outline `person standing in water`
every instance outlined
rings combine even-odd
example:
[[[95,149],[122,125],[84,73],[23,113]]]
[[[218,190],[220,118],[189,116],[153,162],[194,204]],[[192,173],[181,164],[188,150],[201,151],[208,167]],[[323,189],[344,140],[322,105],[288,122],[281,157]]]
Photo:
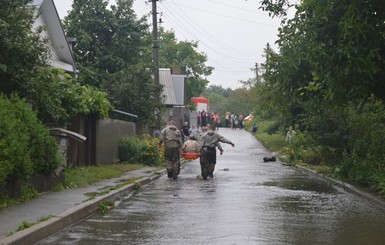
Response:
[[[160,150],[163,143],[165,145],[164,158],[168,175],[168,178],[176,179],[179,174],[180,168],[180,151],[183,143],[182,142],[180,130],[177,128],[174,120],[170,120],[167,127],[163,129],[160,135],[158,146],[158,150]]]
[[[202,176],[206,181],[207,177],[213,178],[213,173],[215,168],[216,160],[216,147],[218,147],[219,142],[227,143],[228,144],[232,145],[234,148],[235,144],[234,143],[220,135],[215,132],[215,126],[211,125],[208,126],[208,131],[203,135],[201,141],[200,148],[201,158],[200,156],[201,174]],[[221,150],[222,154],[223,150]]]

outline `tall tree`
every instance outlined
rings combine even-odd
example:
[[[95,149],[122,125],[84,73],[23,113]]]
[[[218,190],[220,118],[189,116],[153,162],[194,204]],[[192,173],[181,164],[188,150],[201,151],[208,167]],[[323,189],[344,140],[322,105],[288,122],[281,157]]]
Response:
[[[1,2],[0,15],[0,91],[8,94],[15,92],[24,93],[26,84],[30,78],[34,76],[38,67],[46,63],[48,56],[48,51],[45,45],[47,41],[40,36],[41,29],[34,31],[32,27],[35,20],[34,9],[30,7],[31,0],[5,0]]]
[[[208,66],[204,63],[207,62],[207,56],[203,53],[197,52],[198,44],[199,43],[191,41],[178,41],[175,36],[175,33],[171,31],[167,31],[161,28],[160,31],[160,38],[159,61],[160,67],[169,68],[179,67],[182,73],[188,76],[187,93],[187,98],[195,97],[201,95],[209,82],[205,77],[210,75],[212,73],[213,67]]]
[[[115,107],[139,115],[138,121],[143,124],[152,124],[154,113],[161,103],[159,85],[152,82],[151,74],[147,70],[153,66],[151,62],[151,38],[145,18],[138,19],[132,8],[133,0],[122,0],[116,1],[116,5],[109,6],[108,1],[98,0],[74,0],[71,11],[65,20],[65,27],[69,36],[77,37],[78,42],[74,50],[76,59],[79,65],[79,81],[83,84],[93,85],[107,92],[110,99]]]

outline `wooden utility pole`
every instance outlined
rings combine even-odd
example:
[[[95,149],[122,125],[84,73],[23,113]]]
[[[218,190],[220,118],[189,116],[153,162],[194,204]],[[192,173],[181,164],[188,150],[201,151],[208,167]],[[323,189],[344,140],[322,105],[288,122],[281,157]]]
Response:
[[[258,63],[255,64],[256,76],[256,82],[259,83],[259,68]]]
[[[160,1],[158,0],[149,0],[149,2],[152,2],[152,11],[153,31],[153,52],[154,72],[154,78],[155,82],[159,83],[159,59],[158,52],[159,48],[158,39],[158,35],[157,16],[157,1]]]

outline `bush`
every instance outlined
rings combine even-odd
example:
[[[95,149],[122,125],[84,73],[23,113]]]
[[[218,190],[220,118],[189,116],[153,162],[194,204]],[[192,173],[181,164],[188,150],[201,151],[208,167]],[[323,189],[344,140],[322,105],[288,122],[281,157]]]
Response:
[[[57,146],[55,140],[49,135],[49,131],[38,120],[35,114],[26,102],[20,100],[17,96],[13,96],[9,99],[0,94],[0,186],[3,186],[6,182],[14,180],[28,180],[34,173],[48,173],[57,168],[59,161],[57,154]]]
[[[158,138],[152,138],[148,135],[144,135],[141,137],[129,136],[122,138],[119,147],[119,154],[120,162],[139,163],[150,165],[159,165],[162,161],[161,156],[157,150]]]

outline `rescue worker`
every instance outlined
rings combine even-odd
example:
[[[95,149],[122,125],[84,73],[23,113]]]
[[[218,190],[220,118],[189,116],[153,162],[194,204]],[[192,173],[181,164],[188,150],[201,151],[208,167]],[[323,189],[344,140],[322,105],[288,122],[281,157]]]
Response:
[[[165,145],[164,158],[168,175],[168,178],[176,179],[180,171],[180,152],[182,145],[181,134],[179,129],[177,128],[174,120],[170,120],[167,127],[163,129],[160,135],[158,146],[158,152],[161,148],[162,143]]]
[[[202,137],[200,146],[201,158],[200,156],[201,174],[206,181],[207,177],[213,178],[213,173],[215,168],[216,160],[216,146],[220,149],[222,155],[223,150],[219,143],[220,142],[226,143],[232,145],[234,148],[235,144],[234,143],[220,135],[215,132],[215,126],[209,124],[208,130]]]

